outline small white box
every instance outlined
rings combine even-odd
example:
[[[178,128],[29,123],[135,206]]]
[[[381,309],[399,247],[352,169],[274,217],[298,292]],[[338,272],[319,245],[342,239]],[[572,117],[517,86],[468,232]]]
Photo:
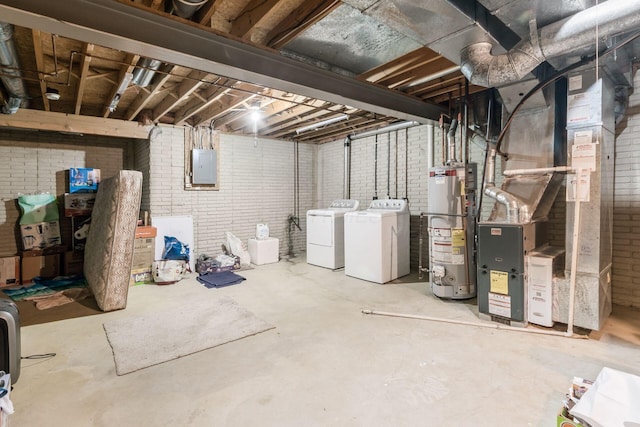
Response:
[[[279,258],[279,239],[271,237],[262,239],[250,238],[248,241],[248,249],[252,263],[258,265],[278,262]]]
[[[539,251],[532,252],[525,257],[527,265],[528,309],[528,322],[548,327],[553,326],[552,313],[552,288],[553,278],[559,271],[564,263],[564,250],[550,247],[546,247]]]

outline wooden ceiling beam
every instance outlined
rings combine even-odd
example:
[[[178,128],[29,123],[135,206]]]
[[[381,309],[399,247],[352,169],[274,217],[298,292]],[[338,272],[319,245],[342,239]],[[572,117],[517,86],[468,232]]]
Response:
[[[280,49],[285,45],[297,37],[301,33],[311,26],[315,24],[334,10],[342,3],[340,0],[312,0],[304,2],[301,6],[291,13],[277,26],[267,35],[267,45],[274,49]]]
[[[300,116],[311,111],[314,111],[322,107],[326,108],[331,106],[331,104],[327,102],[319,100],[310,100],[306,97],[305,101],[297,105],[291,107],[280,112],[278,116],[271,117],[266,125],[260,128],[264,130],[266,129],[265,134],[269,134],[285,128],[293,126],[298,127],[303,126],[300,122]]]
[[[50,103],[48,98],[46,97],[47,87],[46,81],[42,78],[40,78],[40,73],[46,74],[45,60],[44,56],[43,47],[42,32],[38,30],[32,30],[32,34],[34,51],[34,55],[36,63],[36,67],[39,72],[38,76],[39,80],[40,93],[42,98],[44,110],[46,111],[50,111]]]
[[[211,0],[197,10],[193,18],[194,21],[208,27],[211,25],[211,18],[216,9],[217,5],[224,0]]]
[[[391,88],[395,88],[404,84],[435,74],[444,69],[450,68],[456,64],[443,57],[439,56],[437,58],[413,67],[410,67],[384,79],[379,80],[377,83]]]
[[[158,94],[162,91],[163,87],[171,77],[177,66],[171,65],[167,65],[162,68],[161,73],[156,77],[147,94],[138,96],[129,106],[125,115],[126,120],[133,120],[146,106],[153,96]]]
[[[223,86],[213,86],[207,90],[204,96],[205,100],[201,101],[196,99],[190,101],[176,111],[174,119],[174,124],[180,125],[186,123],[191,117],[195,116],[201,112],[219,101],[233,90],[233,87],[225,87],[228,86],[234,86],[238,83],[243,88],[254,87],[246,83],[242,83],[237,81],[233,81],[223,78],[219,83]]]
[[[255,26],[258,23],[278,4],[279,0],[251,0],[242,12],[233,22],[230,34],[240,38],[248,38],[248,37]]]
[[[377,82],[384,78],[391,76],[396,72],[404,70],[417,62],[424,61],[429,61],[439,56],[438,54],[427,47],[421,47],[389,62],[380,65],[357,76],[359,80],[373,82]]]
[[[214,120],[216,128],[224,127],[232,121],[237,119],[239,115],[243,115],[244,112],[236,111],[232,111],[246,104],[245,103],[261,95],[242,92],[237,92],[233,91],[228,93],[225,101],[212,106],[202,112],[198,118],[198,125],[211,120]]]
[[[94,45],[90,43],[85,43],[83,46],[83,52],[78,79],[78,83],[76,87],[75,115],[79,115],[81,110],[82,100],[84,93],[87,75],[91,61],[92,60],[91,55],[94,49]]]
[[[297,117],[304,121],[303,123],[295,122],[290,122],[289,125],[277,131],[270,130],[264,134],[277,138],[289,133],[294,132],[302,126],[311,125],[315,123],[319,123],[329,118],[336,117],[336,114],[353,114],[358,110],[345,110],[339,105],[334,105],[325,109],[316,109],[315,111],[302,115],[298,115]]]
[[[153,109],[152,120],[156,121],[173,109],[173,108],[186,99],[197,89],[204,83],[204,79],[208,76],[208,73],[200,71],[194,70],[189,73],[189,74],[179,85],[175,94],[175,100],[172,96],[167,96]]]
[[[132,73],[135,68],[135,64],[139,61],[140,55],[132,54],[127,54],[120,69],[117,80],[114,86],[105,100],[105,103],[103,107],[103,117],[108,117],[111,112],[109,107],[112,101],[116,95],[119,87],[125,79],[128,73]]]
[[[271,0],[266,0],[264,3],[264,8],[260,8],[265,12],[255,20],[253,24],[249,29],[242,37],[247,40],[260,46],[266,46],[269,40],[269,36],[275,29],[280,27],[282,22],[304,4],[305,0],[289,0],[285,1]]]
[[[75,133],[89,135],[99,135],[111,137],[120,137],[142,139],[146,139],[150,128],[137,124],[139,123],[112,119],[60,113],[24,109],[20,109],[14,114],[8,115],[4,114],[0,114],[0,127],[8,127],[24,129]]]

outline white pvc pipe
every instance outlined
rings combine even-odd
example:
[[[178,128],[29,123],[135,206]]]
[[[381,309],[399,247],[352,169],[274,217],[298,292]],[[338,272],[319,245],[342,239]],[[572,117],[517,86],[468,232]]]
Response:
[[[559,166],[555,167],[538,168],[524,169],[515,169],[503,171],[504,176],[524,175],[539,174],[543,174],[551,172],[566,172],[573,171],[574,168],[567,166]]]
[[[481,327],[511,331],[539,334],[582,339],[588,339],[588,336],[584,335],[576,335],[565,333],[558,331],[552,331],[514,327],[497,323],[483,323],[449,319],[433,317],[389,312],[377,311],[367,309],[363,309],[361,313],[365,314],[385,316],[406,318],[422,320],[426,320],[440,322],[463,325]]]
[[[427,171],[434,166],[434,124],[430,123],[426,125],[426,130],[427,134],[426,136],[427,152]]]
[[[575,291],[577,267],[579,237],[580,219],[580,214],[581,196],[580,192],[581,188],[580,184],[581,178],[581,174],[579,170],[576,174],[576,187],[575,196],[574,219],[572,246],[571,269],[570,289],[569,298],[569,303],[568,324],[567,335],[571,335],[573,332],[574,310],[575,298]]]

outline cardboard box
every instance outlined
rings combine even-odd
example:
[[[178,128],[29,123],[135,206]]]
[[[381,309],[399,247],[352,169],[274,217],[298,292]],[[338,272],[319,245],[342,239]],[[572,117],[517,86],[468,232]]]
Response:
[[[157,235],[157,228],[152,226],[139,226],[136,228],[135,237],[136,239],[141,238],[149,238],[156,237]]]
[[[84,254],[72,251],[68,251],[64,253],[63,257],[62,274],[65,276],[79,275],[83,274]]]
[[[73,251],[78,252],[84,252],[85,245],[91,223],[91,216],[75,216],[71,218],[72,226],[72,247]]]
[[[23,256],[21,262],[21,271],[22,285],[26,285],[32,283],[34,277],[52,278],[60,275],[61,255],[59,254],[51,254],[53,255],[33,256]]]
[[[132,269],[140,269],[151,270],[151,266],[154,260],[155,250],[155,238],[139,238],[135,239],[134,244],[133,258],[132,265]]]
[[[539,250],[529,253],[525,258],[525,262],[527,266],[527,317],[529,322],[547,327],[552,327],[554,322],[552,318],[553,282],[553,277],[561,273],[564,266],[564,262],[565,254],[564,249],[547,246]]]
[[[0,287],[7,287],[20,285],[20,256],[12,256],[10,257],[4,257],[0,258]]]
[[[91,215],[91,212],[95,203],[96,193],[64,193],[64,214],[66,217],[81,216],[87,216]]]
[[[100,169],[88,168],[69,168],[69,193],[88,192],[96,192],[100,181]]]
[[[151,267],[148,268],[132,269],[130,278],[129,285],[132,286],[154,283]]]
[[[28,224],[20,225],[22,240],[22,245],[24,250],[38,249],[42,249],[62,244],[59,221],[54,221],[50,222],[45,222],[34,224]]]

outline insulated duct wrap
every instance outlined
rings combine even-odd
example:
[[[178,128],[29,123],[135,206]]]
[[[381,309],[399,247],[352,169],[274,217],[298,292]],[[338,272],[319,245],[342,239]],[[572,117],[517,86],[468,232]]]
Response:
[[[546,26],[539,30],[535,29],[535,21],[530,22],[530,36],[520,42],[506,53],[501,55],[491,55],[492,43],[483,42],[470,45],[461,50],[461,71],[472,84],[488,87],[497,87],[520,80],[543,62],[551,58],[574,53],[578,49],[590,47],[595,44],[596,36],[602,41],[612,36],[636,28],[640,25],[640,0],[609,0],[598,5]]]

